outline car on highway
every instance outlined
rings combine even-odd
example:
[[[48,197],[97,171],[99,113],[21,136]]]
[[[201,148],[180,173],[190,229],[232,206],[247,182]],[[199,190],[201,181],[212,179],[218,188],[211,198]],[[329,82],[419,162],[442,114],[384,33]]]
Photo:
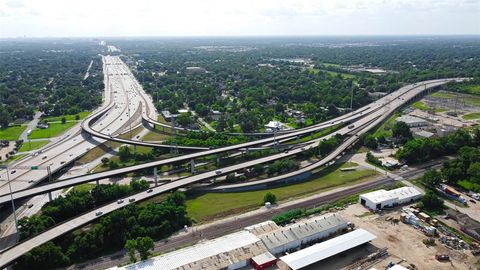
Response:
[[[32,180],[29,180],[28,183],[34,183],[36,181]]]
[[[28,208],[32,208],[33,207],[33,203],[31,203],[27,204],[27,206]]]
[[[349,127],[347,128],[352,129],[356,126],[352,124],[352,125],[347,126]]]
[[[66,163],[67,162],[63,161],[60,163],[62,165]]]
[[[123,199],[119,199],[118,201],[117,199],[117,204],[120,204],[124,202],[124,200]]]
[[[149,193],[153,192],[153,189],[149,189],[148,188],[147,193]]]
[[[12,170],[11,172],[10,170],[10,174],[15,174],[16,172],[16,170]]]
[[[222,171],[220,170],[218,170],[214,172],[218,175],[222,173]]]
[[[44,156],[43,155],[42,160],[44,160],[48,157],[46,156]]]
[[[99,216],[103,214],[103,212],[101,211],[96,211],[95,214],[97,216]]]

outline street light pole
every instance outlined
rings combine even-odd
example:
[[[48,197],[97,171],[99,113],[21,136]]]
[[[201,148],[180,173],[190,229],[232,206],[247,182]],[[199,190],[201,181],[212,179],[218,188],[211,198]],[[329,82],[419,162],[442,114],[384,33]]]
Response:
[[[19,231],[18,224],[15,207],[13,196],[13,194],[11,186],[9,174],[10,174],[8,167],[8,165],[6,165],[7,180],[9,188],[11,200],[12,209],[14,217],[16,230],[17,235]]]

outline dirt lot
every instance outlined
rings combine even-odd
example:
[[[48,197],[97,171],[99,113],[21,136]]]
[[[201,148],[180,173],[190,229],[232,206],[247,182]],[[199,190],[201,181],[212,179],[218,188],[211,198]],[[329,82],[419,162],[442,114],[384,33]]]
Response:
[[[412,263],[420,269],[480,269],[480,262],[478,257],[474,257],[469,251],[461,251],[451,250],[442,245],[438,240],[435,240],[436,246],[428,247],[423,244],[421,240],[429,238],[420,231],[411,226],[401,222],[394,224],[390,221],[386,221],[386,218],[390,216],[397,218],[400,216],[400,209],[385,212],[380,215],[376,214],[366,214],[370,212],[359,204],[355,204],[340,212],[345,218],[356,225],[357,227],[366,229],[378,237],[370,243],[375,247],[369,247],[369,249],[388,247],[389,256],[379,263],[374,266],[377,269],[384,269],[386,265],[390,262],[398,263],[399,261],[404,260],[401,264],[406,267]],[[450,256],[451,262],[442,263],[435,259],[435,254],[446,254]]]

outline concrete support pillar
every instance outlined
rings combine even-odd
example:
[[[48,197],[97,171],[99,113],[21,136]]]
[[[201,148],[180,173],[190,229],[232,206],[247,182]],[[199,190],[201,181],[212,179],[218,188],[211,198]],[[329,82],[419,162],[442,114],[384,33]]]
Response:
[[[154,167],[153,174],[154,172],[154,177],[155,187],[158,186],[158,178],[157,167]]]
[[[51,171],[50,166],[47,166],[47,170],[48,176],[50,183],[52,180],[52,175]]]
[[[99,182],[98,178],[96,181],[97,188],[100,184],[99,183]]]
[[[194,159],[191,159],[190,162],[191,173],[194,174],[195,174],[195,163]]]
[[[216,157],[216,165],[219,166],[220,166],[220,158],[218,154]]]
[[[52,193],[50,192],[48,192],[49,200],[50,203],[53,199],[52,196]]]

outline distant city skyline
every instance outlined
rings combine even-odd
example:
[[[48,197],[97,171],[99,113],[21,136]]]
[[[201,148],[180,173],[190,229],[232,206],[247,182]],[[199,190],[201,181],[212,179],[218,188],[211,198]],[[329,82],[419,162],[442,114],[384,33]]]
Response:
[[[196,0],[156,1],[145,0],[127,1],[101,0],[66,1],[58,0],[9,0],[0,2],[0,38],[17,37],[74,37],[185,36],[287,36],[298,35],[302,36],[319,35],[480,35],[480,0],[324,0],[245,0],[241,1],[215,0]]]

